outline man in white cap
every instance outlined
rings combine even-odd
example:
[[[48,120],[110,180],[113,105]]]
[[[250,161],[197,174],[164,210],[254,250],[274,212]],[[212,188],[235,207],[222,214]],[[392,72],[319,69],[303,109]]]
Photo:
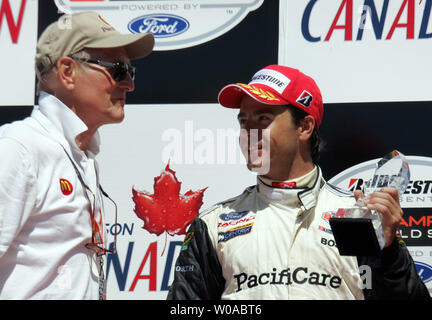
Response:
[[[407,250],[399,240],[396,232],[403,212],[400,206],[396,189],[386,188],[371,195],[367,200],[367,208],[379,211],[383,217],[382,223],[386,239],[385,247],[378,256],[371,257],[340,256],[329,225],[329,218],[340,208],[351,208],[355,202],[354,197],[333,187],[325,182],[317,162],[319,153],[319,140],[318,129],[323,119],[323,104],[320,90],[313,79],[296,69],[277,65],[270,65],[258,71],[248,84],[236,83],[224,87],[218,95],[221,106],[239,109],[238,122],[247,139],[243,145],[241,136],[240,142],[249,169],[258,172],[257,185],[248,188],[239,196],[219,203],[195,219],[188,231],[175,267],[175,277],[167,299],[354,299],[429,298],[429,293],[417,273],[413,262]]]
[[[153,34],[120,34],[96,12],[83,12],[71,15],[68,29],[58,22],[52,23],[42,34],[37,44],[36,65],[40,94],[39,103],[28,118],[0,127],[0,235],[0,299],[105,299],[105,285],[103,262],[105,252],[115,250],[115,243],[108,248],[106,241],[102,195],[107,196],[100,186],[97,163],[95,157],[99,150],[98,128],[104,124],[117,123],[123,121],[126,93],[134,90],[135,68],[130,65],[130,60],[144,57],[151,53],[154,45]]]

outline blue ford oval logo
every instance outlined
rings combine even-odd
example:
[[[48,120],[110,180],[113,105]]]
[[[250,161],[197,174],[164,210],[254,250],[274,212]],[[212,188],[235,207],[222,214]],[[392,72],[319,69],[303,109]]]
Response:
[[[179,16],[168,14],[151,14],[138,17],[131,21],[128,25],[128,29],[133,33],[152,33],[155,38],[163,38],[175,36],[180,34],[188,30],[190,24],[187,20]]]
[[[432,266],[422,262],[415,261],[415,265],[417,272],[421,278],[425,283],[431,280],[432,280]]]
[[[219,216],[223,221],[235,220],[239,220],[240,219],[247,215],[250,212],[248,211],[243,211],[241,212],[236,212],[224,213]]]

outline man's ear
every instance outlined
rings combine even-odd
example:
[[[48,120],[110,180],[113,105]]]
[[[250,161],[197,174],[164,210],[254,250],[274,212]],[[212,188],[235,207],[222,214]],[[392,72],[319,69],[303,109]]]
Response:
[[[309,140],[309,139],[312,134],[316,124],[314,119],[312,115],[307,115],[301,120],[300,125],[299,125],[297,130],[299,135],[299,139],[305,141]]]
[[[61,86],[65,89],[70,91],[74,89],[75,88],[75,84],[77,72],[78,67],[79,67],[76,61],[69,57],[61,57],[57,62],[57,75],[59,82],[60,80]]]

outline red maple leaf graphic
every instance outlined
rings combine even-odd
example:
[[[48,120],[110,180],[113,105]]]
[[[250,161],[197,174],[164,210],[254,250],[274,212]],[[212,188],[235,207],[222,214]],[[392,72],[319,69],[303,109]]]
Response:
[[[186,234],[186,228],[194,219],[203,203],[202,201],[204,192],[207,188],[202,189],[195,192],[191,190],[187,191],[184,195],[180,194],[181,183],[177,179],[174,171],[170,169],[168,163],[165,169],[160,176],[154,178],[154,194],[144,191],[138,191],[132,188],[133,200],[135,204],[134,211],[138,217],[144,221],[143,229],[158,236],[165,231],[172,236],[177,234],[180,235]]]

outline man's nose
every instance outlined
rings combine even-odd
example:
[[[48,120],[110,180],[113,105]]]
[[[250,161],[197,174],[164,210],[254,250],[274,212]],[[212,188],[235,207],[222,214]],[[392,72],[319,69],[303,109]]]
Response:
[[[253,128],[246,128],[242,127],[240,133],[240,135],[242,139],[246,139],[248,141],[254,141],[256,142],[261,140],[263,136],[263,129]]]
[[[128,92],[130,92],[134,91],[135,86],[134,85],[134,81],[128,73],[127,76],[119,83],[119,87],[127,91]]]

